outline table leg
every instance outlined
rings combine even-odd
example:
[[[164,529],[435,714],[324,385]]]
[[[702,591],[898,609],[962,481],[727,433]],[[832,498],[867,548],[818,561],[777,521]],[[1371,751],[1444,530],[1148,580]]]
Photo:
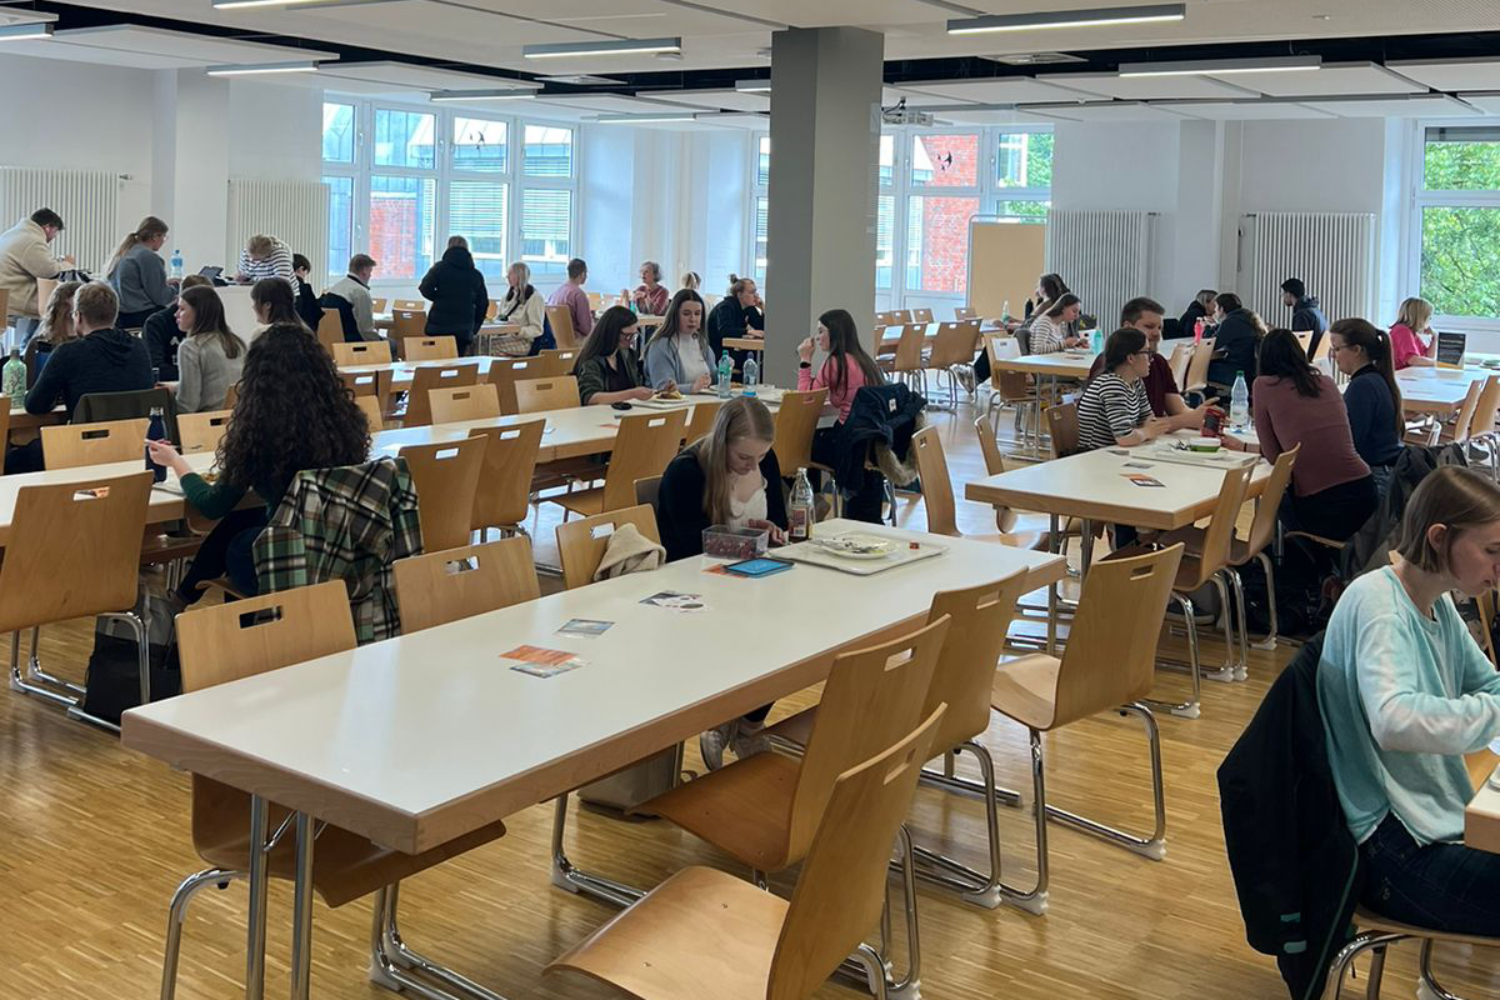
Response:
[[[306,812],[298,812],[295,821],[296,840],[291,972],[291,1000],[309,1000],[310,990],[314,843],[315,837],[315,822]]]
[[[245,989],[246,1000],[263,1000],[264,990],[267,890],[268,886],[267,856],[264,848],[268,830],[268,804],[262,796],[252,795],[250,807],[250,821],[249,896],[247,942],[247,965]]]
[[[1048,586],[1047,652],[1049,656],[1056,656],[1057,644],[1059,593],[1060,581],[1054,580]],[[1049,550],[1056,555],[1060,551],[1062,542],[1060,516],[1052,512],[1049,516]]]
[[[1082,518],[1080,524],[1081,535],[1080,544],[1081,551],[1080,574],[1080,587],[1086,578],[1091,565],[1094,539],[1093,522],[1090,518]]]

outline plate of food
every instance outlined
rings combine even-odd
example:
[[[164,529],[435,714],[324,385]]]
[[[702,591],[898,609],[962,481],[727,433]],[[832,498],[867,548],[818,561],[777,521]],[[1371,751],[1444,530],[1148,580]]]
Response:
[[[681,392],[674,388],[670,389],[658,390],[655,394],[653,398],[657,400],[666,401],[679,401],[684,398]]]
[[[871,560],[885,558],[895,551],[895,545],[888,539],[870,535],[851,534],[827,538],[815,537],[811,540],[814,545],[830,554],[843,558]]]

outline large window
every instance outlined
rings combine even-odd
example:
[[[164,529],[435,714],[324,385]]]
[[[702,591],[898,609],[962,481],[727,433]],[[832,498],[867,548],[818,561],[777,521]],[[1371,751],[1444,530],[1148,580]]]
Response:
[[[341,276],[350,254],[366,251],[379,262],[374,281],[407,285],[420,278],[445,249],[449,235],[465,235],[477,265],[492,285],[503,283],[505,269],[512,260],[526,261],[536,277],[561,276],[575,248],[576,160],[572,127],[481,116],[474,112],[391,106],[384,102],[332,101],[324,105],[323,134],[324,181],[329,187],[330,282]]]
[[[1421,129],[1420,183],[1417,192],[1415,233],[1418,247],[1417,293],[1432,303],[1437,316],[1500,321],[1500,126],[1434,126]]]

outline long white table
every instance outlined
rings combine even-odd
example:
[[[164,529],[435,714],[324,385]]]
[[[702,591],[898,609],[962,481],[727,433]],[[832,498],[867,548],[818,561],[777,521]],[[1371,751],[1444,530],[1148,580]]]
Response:
[[[945,554],[863,578],[807,564],[755,581],[703,572],[713,560],[689,558],[650,573],[631,575],[133,709],[123,718],[122,743],[179,768],[213,778],[314,819],[334,823],[390,848],[415,853],[444,843],[653,755],[724,721],[824,680],[835,652],[906,631],[924,620],[934,592],[974,586],[1025,568],[1033,587],[1056,583],[1066,568],[1059,556],[852,522],[820,523],[818,531],[858,530],[948,546]],[[545,680],[508,669],[498,655],[521,643],[566,650],[584,657],[589,665]],[[701,595],[709,610],[686,615],[639,603],[662,589]],[[613,621],[613,627],[595,640],[558,636],[555,630],[574,617]],[[264,963],[264,926],[249,928],[252,962]],[[293,973],[306,988],[306,962]],[[252,898],[264,898],[262,886],[251,885]],[[307,940],[300,924],[293,940]]]

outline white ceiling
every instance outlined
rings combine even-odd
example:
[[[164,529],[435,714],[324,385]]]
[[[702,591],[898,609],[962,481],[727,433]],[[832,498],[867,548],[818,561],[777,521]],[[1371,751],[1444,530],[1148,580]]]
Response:
[[[261,64],[303,58],[337,58],[334,53],[312,47],[302,48],[204,36],[190,32],[126,25],[56,30],[51,40],[7,42],[4,53],[146,69],[178,69],[224,64]]]
[[[1093,98],[1114,98],[1124,100],[1201,99],[1219,98],[1229,100],[1250,96],[1255,93],[1209,77],[1189,76],[1123,78],[1111,73],[1085,73],[1073,74],[1054,73],[1039,75],[1038,79],[1057,86],[1079,91]]]
[[[1336,117],[1334,114],[1294,102],[1269,100],[1244,100],[1229,102],[1201,101],[1173,101],[1159,102],[1158,106],[1187,117],[1211,120],[1271,120],[1326,119]]]
[[[1479,58],[1472,59],[1413,61],[1390,62],[1387,66],[1404,76],[1434,89],[1448,92],[1469,91],[1500,91],[1500,59]]]
[[[1246,73],[1237,73],[1223,77],[1224,82],[1272,97],[1293,98],[1313,95],[1324,96],[1423,93],[1427,88],[1376,64],[1364,63],[1325,64],[1318,71]]]

